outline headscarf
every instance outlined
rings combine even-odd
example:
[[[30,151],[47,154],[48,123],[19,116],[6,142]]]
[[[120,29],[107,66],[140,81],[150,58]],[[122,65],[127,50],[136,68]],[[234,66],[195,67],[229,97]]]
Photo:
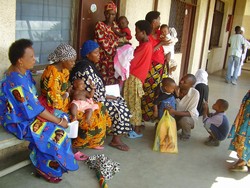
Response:
[[[194,88],[197,84],[202,83],[208,85],[208,74],[205,70],[199,69],[198,69],[195,75],[196,79],[196,82]]]
[[[112,10],[116,12],[117,12],[117,8],[114,2],[111,1],[107,3],[104,8],[106,12],[107,11]]]
[[[77,54],[76,53],[75,49],[71,46],[65,43],[61,43],[54,51],[55,52],[50,53],[48,57],[48,61],[52,61],[55,62],[71,60],[76,59]]]
[[[82,58],[86,57],[86,55],[90,53],[94,50],[100,46],[94,41],[92,40],[88,40],[84,42],[82,46],[80,51],[81,57],[84,57]]]

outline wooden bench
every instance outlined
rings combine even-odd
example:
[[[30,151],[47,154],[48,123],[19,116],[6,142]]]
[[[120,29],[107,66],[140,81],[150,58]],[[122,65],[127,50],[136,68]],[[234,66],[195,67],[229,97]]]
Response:
[[[25,142],[25,140],[20,140],[15,137],[15,136],[9,133],[1,126],[0,127],[0,151],[4,150],[2,149],[10,148],[10,147],[18,145]],[[31,163],[29,159],[25,159],[27,160],[22,161],[7,168],[1,170],[0,173],[0,177],[4,176],[23,167],[29,165]]]
[[[25,140],[20,140],[13,135],[9,133],[0,125],[0,152],[5,149],[8,148],[21,144],[25,142]],[[21,168],[30,164],[32,162],[28,159],[27,159],[25,160],[24,160],[11,166],[4,169],[0,170],[0,177],[4,176]],[[33,75],[33,77],[36,82],[36,87],[38,91],[38,94],[40,94],[40,78],[42,74],[42,71],[37,72],[39,73]]]

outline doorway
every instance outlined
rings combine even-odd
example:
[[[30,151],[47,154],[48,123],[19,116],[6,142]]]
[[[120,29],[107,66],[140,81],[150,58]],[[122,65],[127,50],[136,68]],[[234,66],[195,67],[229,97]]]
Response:
[[[105,20],[104,13],[104,6],[111,0],[101,0],[103,1],[97,0],[79,0],[79,1],[76,8],[77,9],[78,16],[76,16],[77,22],[76,20],[76,24],[77,30],[76,28],[77,33],[75,45],[76,50],[77,50],[78,58],[79,60],[80,54],[80,48],[84,41],[89,40],[93,40],[94,38],[94,31],[96,22]],[[119,5],[119,1],[117,0],[113,2],[117,5]]]
[[[182,53],[182,57],[180,71],[180,78],[188,72],[190,53],[194,24],[196,8],[196,1],[192,1],[192,3],[187,3],[187,1],[176,0],[172,0],[171,3],[169,26],[175,28],[178,34],[177,38],[178,37],[179,41],[175,46],[175,53]]]

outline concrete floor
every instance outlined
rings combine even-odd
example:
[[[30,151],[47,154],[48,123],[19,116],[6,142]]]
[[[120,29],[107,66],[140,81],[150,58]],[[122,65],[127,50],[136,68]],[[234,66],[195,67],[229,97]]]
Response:
[[[108,137],[105,144],[105,149],[101,151],[92,150],[88,149],[83,151],[89,155],[104,153],[107,156],[121,164],[121,171],[110,180],[106,182],[110,188],[163,188],[167,187],[178,188],[204,188],[245,187],[249,187],[250,183],[250,177],[249,173],[235,172],[228,171],[228,165],[236,159],[228,156],[231,152],[227,150],[230,140],[228,139],[221,143],[220,147],[209,147],[203,144],[208,136],[200,122],[194,129],[190,140],[186,142],[178,141],[179,154],[174,154],[160,153],[152,151],[152,146],[154,139],[154,128],[152,124],[148,123],[144,132],[144,138],[134,139],[123,138],[124,142],[128,144],[131,148],[129,152],[123,152],[108,146],[111,137]],[[80,167],[78,171],[68,173],[63,175],[63,181],[59,184],[54,184],[48,183],[42,179],[34,177],[33,172],[34,168],[30,165],[6,176],[0,179],[0,188],[11,188],[20,187],[18,188],[41,187],[45,188],[54,187],[76,187],[99,188],[99,186],[94,171],[90,170],[83,162],[79,162]],[[210,106],[219,98],[223,98],[229,101],[230,107],[227,113],[231,125],[237,113],[243,96],[250,87],[250,71],[244,71],[238,81],[238,85],[226,84],[224,81],[224,72],[219,72],[209,76],[209,85],[210,91],[209,100]]]

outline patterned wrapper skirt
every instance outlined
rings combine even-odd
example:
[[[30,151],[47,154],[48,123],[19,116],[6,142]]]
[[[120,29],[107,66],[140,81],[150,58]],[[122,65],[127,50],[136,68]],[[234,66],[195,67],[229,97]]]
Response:
[[[142,117],[144,121],[154,121],[153,110],[153,108],[154,104],[153,104],[155,92],[156,88],[163,78],[168,77],[167,72],[167,67],[160,63],[153,61],[152,63],[152,67],[148,74],[144,84],[143,87],[145,93],[142,98]]]

